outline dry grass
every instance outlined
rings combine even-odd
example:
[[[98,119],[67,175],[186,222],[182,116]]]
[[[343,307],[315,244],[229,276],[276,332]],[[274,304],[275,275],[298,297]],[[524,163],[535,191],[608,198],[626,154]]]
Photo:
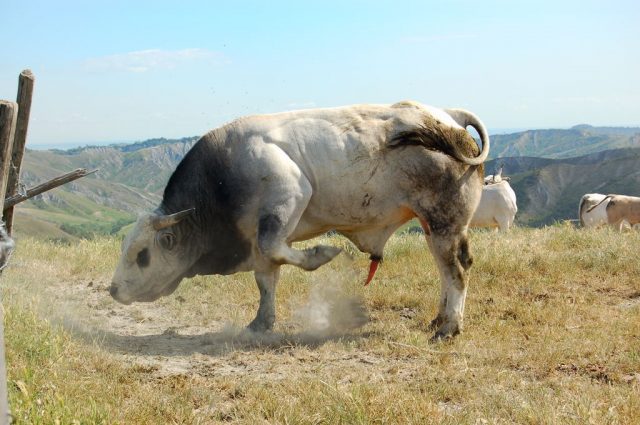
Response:
[[[385,261],[371,287],[362,288],[367,266],[366,256],[357,253],[353,262],[343,258],[310,274],[286,266],[278,292],[278,325],[272,335],[257,339],[238,330],[254,316],[258,295],[251,274],[199,278],[183,283],[176,294],[152,304],[115,305],[105,290],[119,252],[118,241],[107,239],[65,246],[31,240],[20,240],[10,268],[2,275],[10,400],[17,423],[265,423],[569,423],[640,423],[640,263],[637,258],[640,234],[558,227],[539,230],[515,229],[507,235],[480,231],[471,237],[474,257],[464,333],[452,342],[430,344],[426,325],[435,313],[439,289],[438,276],[421,235],[396,236],[388,243]],[[314,289],[325,285],[338,286],[342,298],[362,297],[371,319],[363,328],[311,336],[295,314]],[[349,248],[342,238],[327,241]]]

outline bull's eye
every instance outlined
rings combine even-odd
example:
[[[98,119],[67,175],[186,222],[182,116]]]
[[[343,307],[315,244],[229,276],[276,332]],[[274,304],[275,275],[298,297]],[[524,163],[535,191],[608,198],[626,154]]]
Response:
[[[136,264],[141,268],[147,267],[148,266],[150,261],[149,252],[147,248],[145,248],[139,252],[136,258]]]
[[[172,250],[175,244],[175,235],[172,233],[168,233],[168,232],[160,235],[159,240],[161,247],[167,250]]]

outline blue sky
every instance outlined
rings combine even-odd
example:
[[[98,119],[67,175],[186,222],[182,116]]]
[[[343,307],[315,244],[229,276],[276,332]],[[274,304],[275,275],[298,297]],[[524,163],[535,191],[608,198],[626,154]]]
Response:
[[[359,103],[389,103],[408,98],[436,106],[468,108],[480,116],[488,128],[563,128],[579,124],[640,126],[640,1],[625,1],[329,1],[286,2],[278,1],[20,1],[8,0],[0,5],[0,24],[6,37],[0,48],[0,98],[14,100],[19,71],[30,67],[36,78],[28,145],[68,145],[197,135],[237,117],[248,114]]]

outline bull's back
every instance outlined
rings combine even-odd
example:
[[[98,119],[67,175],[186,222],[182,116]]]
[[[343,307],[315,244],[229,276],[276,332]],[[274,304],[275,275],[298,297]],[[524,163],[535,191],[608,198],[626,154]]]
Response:
[[[362,205],[369,205],[374,197],[380,203],[384,192],[388,194],[389,184],[394,181],[397,171],[390,162],[385,147],[389,134],[397,123],[411,119],[388,106],[362,106],[301,111],[243,118],[233,129],[244,143],[263,143],[275,145],[292,160],[308,180],[314,190],[309,207],[324,209],[328,200],[344,214],[351,215],[362,210]]]
[[[411,198],[415,200],[415,192],[430,193],[442,193],[445,187],[458,180],[468,167],[442,152],[411,145],[389,148],[389,142],[399,133],[421,127],[426,117],[436,117],[441,123],[462,130],[453,119],[441,110],[428,110],[417,105],[408,103],[394,106],[368,105],[292,112],[242,118],[228,127],[236,136],[231,138],[249,152],[261,144],[275,145],[296,165],[312,186],[312,195],[303,219],[318,223],[329,219],[337,226],[355,223],[378,223],[397,220],[399,206],[406,206]]]

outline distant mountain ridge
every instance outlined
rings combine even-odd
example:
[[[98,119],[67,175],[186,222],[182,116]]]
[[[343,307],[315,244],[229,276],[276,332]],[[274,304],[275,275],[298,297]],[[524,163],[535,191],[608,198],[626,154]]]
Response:
[[[105,148],[110,148],[118,150],[122,152],[133,152],[139,150],[156,146],[177,143],[183,143],[187,144],[193,142],[199,138],[199,136],[192,136],[178,139],[156,138],[146,140],[127,144],[128,143],[115,143],[103,145],[89,145],[67,149],[48,149],[54,152],[65,155],[75,155],[87,150]]]
[[[179,139],[154,139],[129,145],[91,146],[66,150],[26,150],[20,182],[27,187],[31,187],[76,168],[99,169],[97,173],[38,196],[31,200],[17,206],[16,229],[19,234],[70,240],[76,237],[89,237],[93,234],[115,233],[124,226],[134,221],[138,214],[154,209],[160,202],[163,188],[175,167],[197,140],[196,136]]]
[[[106,146],[89,146],[65,150],[26,150],[21,180],[25,186],[30,187],[77,168],[100,169],[98,173],[43,194],[18,206],[15,226],[17,234],[65,240],[119,232],[141,213],[151,211],[159,204],[165,184],[179,162],[198,139],[196,136],[178,139],[157,138],[130,144],[114,144]],[[532,130],[509,134],[492,136],[491,159],[486,165],[487,174],[492,173],[498,163],[503,161],[505,175],[510,175],[518,198],[519,212],[515,221],[523,225],[538,226],[569,218],[576,218],[577,205],[581,196],[587,192],[620,193],[640,196],[640,127],[595,127],[580,125],[567,130]]]
[[[566,158],[582,156],[605,150],[624,148],[640,147],[640,127],[594,127],[583,124],[567,129],[556,129],[530,130],[509,134],[497,134],[491,136],[490,158],[530,156],[530,157],[553,158]]]
[[[598,127],[585,124],[580,124],[570,128],[573,129],[588,132],[593,134],[616,135],[621,135],[632,136],[640,133],[640,127],[622,127],[602,126]]]

